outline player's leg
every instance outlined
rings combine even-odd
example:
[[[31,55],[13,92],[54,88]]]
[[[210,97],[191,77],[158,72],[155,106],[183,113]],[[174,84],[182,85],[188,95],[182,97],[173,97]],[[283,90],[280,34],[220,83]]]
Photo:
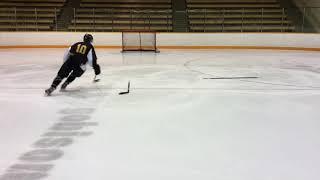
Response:
[[[82,75],[85,71],[79,67],[79,69],[77,66],[77,69],[76,67],[68,77],[64,83],[62,84],[61,89],[62,91],[66,89],[66,87],[78,77],[81,77]]]
[[[70,66],[69,67],[69,63],[65,62],[67,63],[64,63],[58,72],[57,76],[56,76],[51,85],[50,88],[49,88],[44,92],[48,95],[50,95],[62,81],[64,78],[68,77],[68,76],[72,70]]]

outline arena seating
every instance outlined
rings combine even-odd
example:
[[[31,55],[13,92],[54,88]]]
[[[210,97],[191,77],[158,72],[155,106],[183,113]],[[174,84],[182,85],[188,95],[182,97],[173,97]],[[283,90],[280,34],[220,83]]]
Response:
[[[187,0],[187,4],[189,24],[190,31],[207,32],[283,32],[294,31],[294,26],[292,26],[292,22],[289,20],[285,11],[280,5],[277,0],[259,0],[261,1],[253,0]]]
[[[53,30],[55,25],[55,17],[58,15],[61,8],[64,4],[66,0],[7,0],[1,0],[0,5],[0,30],[3,31],[46,31]]]
[[[134,30],[144,30],[167,31],[172,31],[172,23],[171,0],[135,0],[134,2],[129,0],[82,0],[81,2],[80,9],[76,9],[75,16],[68,28],[69,30],[74,31],[111,31]]]
[[[290,32],[295,31],[295,27],[288,17],[285,9],[281,8],[278,0],[186,0],[187,4],[187,9],[188,29],[192,32]],[[72,16],[65,21],[65,30],[72,31],[102,31],[106,32],[111,31],[136,30],[151,30],[168,32],[172,31],[172,20],[173,14],[171,0],[77,0],[78,8],[70,7]],[[46,31],[55,30],[57,24],[56,20],[65,5],[67,0],[0,0],[0,31]]]

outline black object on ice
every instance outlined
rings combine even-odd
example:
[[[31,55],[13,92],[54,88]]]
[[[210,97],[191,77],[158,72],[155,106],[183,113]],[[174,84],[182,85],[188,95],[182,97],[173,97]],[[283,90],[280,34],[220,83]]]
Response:
[[[129,94],[130,90],[130,80],[128,83],[128,87],[127,91],[124,92],[120,92],[119,95]]]

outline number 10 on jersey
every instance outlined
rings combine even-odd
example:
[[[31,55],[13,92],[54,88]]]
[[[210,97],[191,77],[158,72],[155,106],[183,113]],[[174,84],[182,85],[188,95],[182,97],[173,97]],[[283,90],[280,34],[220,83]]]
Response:
[[[78,44],[77,47],[76,52],[81,54],[85,54],[87,47],[86,45]]]

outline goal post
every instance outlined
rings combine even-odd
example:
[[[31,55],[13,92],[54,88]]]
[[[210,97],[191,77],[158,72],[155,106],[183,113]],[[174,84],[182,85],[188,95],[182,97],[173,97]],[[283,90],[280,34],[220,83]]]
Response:
[[[122,52],[133,51],[150,51],[159,52],[157,49],[157,35],[156,31],[123,31],[122,34]]]

